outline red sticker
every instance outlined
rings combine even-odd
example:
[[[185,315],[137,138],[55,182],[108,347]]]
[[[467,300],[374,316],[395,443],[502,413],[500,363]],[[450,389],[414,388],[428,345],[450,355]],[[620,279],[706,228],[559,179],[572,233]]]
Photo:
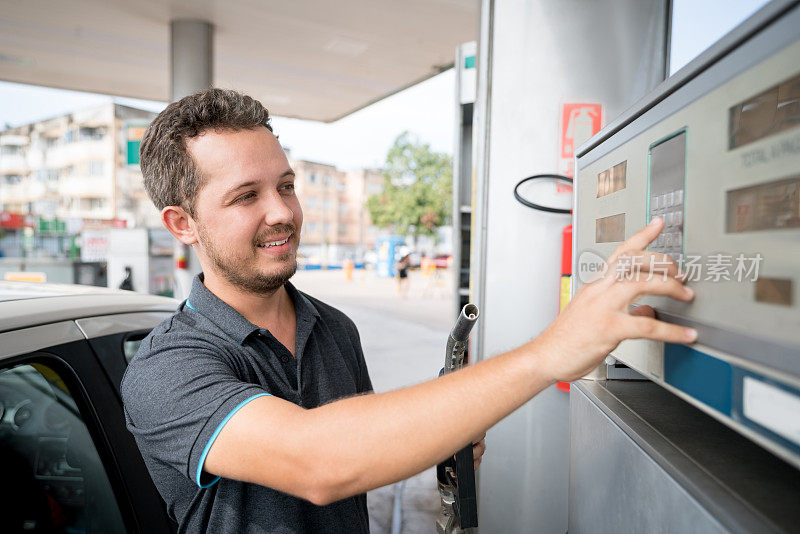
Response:
[[[574,178],[574,162],[575,150],[600,130],[602,126],[602,105],[595,103],[566,103],[561,106],[559,145],[559,174]],[[559,189],[559,192],[566,192],[566,190]]]

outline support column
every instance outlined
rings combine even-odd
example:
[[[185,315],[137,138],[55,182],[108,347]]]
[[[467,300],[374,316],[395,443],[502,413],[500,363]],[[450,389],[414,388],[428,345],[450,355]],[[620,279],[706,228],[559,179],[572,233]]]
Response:
[[[171,21],[170,26],[170,99],[173,102],[191,94],[213,87],[213,27],[211,23],[202,20],[180,19]],[[176,241],[175,258],[175,298],[182,300],[188,297],[193,277],[202,270],[200,263],[192,248]]]
[[[540,212],[523,207],[511,194],[518,180],[533,174],[558,172],[562,152],[561,133],[564,103],[601,103],[603,119],[612,120],[663,81],[669,0],[533,0],[521,1],[482,0],[475,124],[476,156],[471,242],[473,259],[470,266],[471,300],[481,305],[481,317],[472,333],[471,357],[485,359],[526,342],[557,318],[560,287],[561,230],[571,222],[571,216]],[[490,451],[478,472],[479,526],[481,532],[565,533],[568,528],[569,467],[569,393],[550,387],[488,431]],[[548,191],[536,190],[537,200],[557,206],[559,194],[554,187]]]
[[[170,62],[171,76],[170,95],[171,101],[176,101],[183,97],[208,88],[213,85],[213,26],[208,22],[200,20],[173,20],[170,24],[170,41],[171,47]]]

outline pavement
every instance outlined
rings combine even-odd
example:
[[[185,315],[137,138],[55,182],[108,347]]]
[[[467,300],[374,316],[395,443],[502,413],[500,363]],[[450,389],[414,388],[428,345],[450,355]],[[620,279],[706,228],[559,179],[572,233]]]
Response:
[[[410,273],[408,291],[404,298],[397,292],[397,280],[377,278],[374,271],[356,270],[351,280],[346,280],[344,271],[299,271],[292,280],[297,288],[338,308],[349,316],[358,327],[367,364],[375,391],[381,393],[435,378],[443,364],[447,337],[455,318],[451,272],[439,271],[436,277],[424,277],[417,270]],[[436,532],[434,522],[439,512],[439,498],[436,486],[435,469],[431,468],[409,479],[403,491],[402,532],[409,534]],[[375,534],[391,533],[395,484],[368,492],[368,503],[371,532]]]

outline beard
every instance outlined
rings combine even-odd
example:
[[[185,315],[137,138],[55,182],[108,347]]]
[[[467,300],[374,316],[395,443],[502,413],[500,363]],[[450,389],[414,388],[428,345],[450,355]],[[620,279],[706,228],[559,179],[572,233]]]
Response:
[[[219,246],[210,239],[203,225],[198,224],[198,240],[204,252],[212,262],[216,271],[224,277],[229,283],[243,291],[267,295],[271,294],[284,285],[295,273],[297,269],[296,252],[291,252],[271,258],[273,264],[268,272],[264,272],[258,269],[259,259],[258,245],[269,242],[271,236],[290,233],[290,241],[296,234],[296,227],[292,225],[278,225],[271,228],[269,232],[258,236],[254,241],[252,251],[249,257],[238,256],[224,246]]]

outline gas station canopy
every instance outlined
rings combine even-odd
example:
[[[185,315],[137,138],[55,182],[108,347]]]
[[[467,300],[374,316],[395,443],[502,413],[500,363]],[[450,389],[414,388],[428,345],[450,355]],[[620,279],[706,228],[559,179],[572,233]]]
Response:
[[[241,90],[261,100],[272,114],[330,122],[434,75],[451,66],[456,45],[476,38],[479,18],[478,0],[302,0],[280,1],[227,0],[142,0],[135,2],[116,0],[0,0],[0,80],[160,101],[170,100],[170,21],[178,19],[199,19],[213,24],[213,85]]]

